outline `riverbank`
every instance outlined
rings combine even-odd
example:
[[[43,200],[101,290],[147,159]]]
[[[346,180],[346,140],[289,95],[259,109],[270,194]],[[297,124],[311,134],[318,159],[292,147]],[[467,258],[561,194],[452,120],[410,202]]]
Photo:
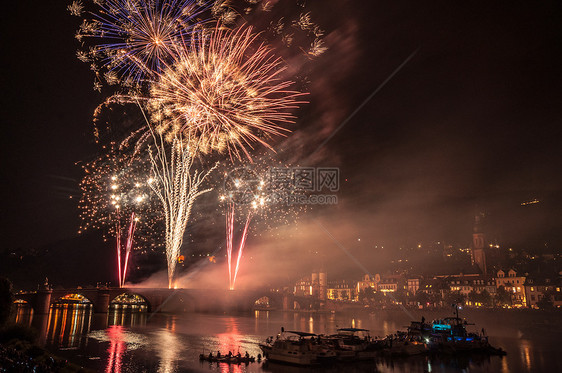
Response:
[[[33,329],[19,325],[10,325],[0,330],[0,372],[43,373],[59,372],[66,373],[88,373],[93,371],[81,367],[55,355],[34,343],[36,333]]]

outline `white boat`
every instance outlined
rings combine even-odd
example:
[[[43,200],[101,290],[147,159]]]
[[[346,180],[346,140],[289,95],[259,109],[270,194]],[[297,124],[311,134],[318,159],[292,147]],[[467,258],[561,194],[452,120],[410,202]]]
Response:
[[[379,350],[382,349],[382,344],[378,341],[372,339],[367,329],[353,328],[342,328],[337,330],[337,334],[330,336],[338,341],[336,348],[336,352],[338,355],[339,360],[369,360],[374,358]],[[353,358],[351,355],[352,352]]]
[[[317,334],[294,331],[284,331],[279,334],[275,340],[271,337],[260,345],[265,357],[270,361],[306,366],[318,364],[328,361],[335,360],[336,356],[335,352],[324,346],[318,343],[318,338]]]

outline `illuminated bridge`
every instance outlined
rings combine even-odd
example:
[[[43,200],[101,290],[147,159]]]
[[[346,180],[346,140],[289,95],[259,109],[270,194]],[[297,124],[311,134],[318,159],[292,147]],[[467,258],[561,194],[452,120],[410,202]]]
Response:
[[[236,311],[247,311],[255,309],[273,309],[284,310],[293,309],[296,299],[292,295],[266,289],[242,290],[233,291],[220,289],[178,289],[156,288],[102,288],[44,289],[32,292],[22,292],[15,295],[16,302],[25,303],[32,307],[35,313],[44,314],[48,313],[52,304],[63,301],[91,303],[93,308],[94,312],[104,313],[109,311],[111,303],[124,294],[132,298],[139,300],[145,305],[149,312],[213,312]],[[297,300],[303,305],[305,300]]]

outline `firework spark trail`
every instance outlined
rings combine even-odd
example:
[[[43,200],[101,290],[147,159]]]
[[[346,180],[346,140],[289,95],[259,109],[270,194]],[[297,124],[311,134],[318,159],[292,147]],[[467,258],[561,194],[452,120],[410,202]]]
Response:
[[[128,264],[129,258],[131,251],[133,243],[134,233],[138,219],[135,216],[135,212],[132,212],[130,220],[130,223],[128,231],[128,235],[125,248],[125,258],[123,271],[122,282],[121,286],[124,286],[126,280]]]
[[[120,222],[118,218],[116,224],[117,225],[116,230],[116,247],[117,251],[118,269],[118,275],[119,287],[121,287],[122,281],[121,260],[121,235]]]
[[[168,286],[173,288],[175,269],[183,241],[183,238],[195,199],[201,195],[213,189],[200,190],[201,185],[207,176],[213,171],[216,166],[204,173],[197,170],[192,173],[193,157],[192,151],[181,135],[174,137],[170,147],[161,136],[152,131],[154,141],[152,145],[155,150],[149,149],[149,153],[154,177],[157,180],[149,185],[160,200],[163,206],[166,227],[165,232],[165,240],[168,269]]]
[[[240,244],[238,254],[235,271],[233,279],[232,284],[231,290],[233,290],[235,286],[237,276],[239,269],[240,263],[240,259],[241,259],[244,247],[245,247],[248,230],[251,220],[252,216],[252,212],[250,211],[247,216],[246,222],[244,228],[241,239],[240,240]]]
[[[173,64],[166,67],[151,86],[149,106],[153,121],[158,122],[155,130],[169,141],[179,133],[197,142],[197,151],[204,154],[212,152],[228,153],[231,159],[246,157],[251,160],[250,151],[256,143],[271,149],[268,141],[274,136],[283,136],[290,131],[284,126],[294,122],[294,117],[290,112],[303,102],[298,99],[304,94],[290,89],[294,82],[283,80],[280,75],[286,69],[280,58],[274,56],[271,48],[257,42],[257,34],[252,33],[252,27],[242,27],[235,30],[225,30],[218,26],[213,29],[196,32],[187,46],[185,42],[175,45],[177,57]]]
[[[233,237],[234,215],[234,203],[229,203],[227,208],[226,221],[226,235],[227,257],[229,277],[229,289],[233,290],[232,277],[232,269],[231,264],[233,241]]]

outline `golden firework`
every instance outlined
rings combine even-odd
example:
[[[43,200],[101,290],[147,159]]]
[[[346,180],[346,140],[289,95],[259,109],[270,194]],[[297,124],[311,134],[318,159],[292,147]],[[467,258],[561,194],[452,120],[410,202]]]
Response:
[[[281,74],[285,68],[281,60],[275,57],[271,49],[258,41],[250,26],[231,30],[217,27],[210,30],[201,30],[194,34],[189,44],[176,45],[178,58],[171,65],[166,67],[151,86],[149,107],[156,131],[169,141],[181,132],[184,138],[196,139],[197,150],[203,153],[217,152],[226,153],[241,159],[244,154],[251,160],[249,151],[257,143],[270,147],[269,141],[273,136],[286,134],[289,130],[285,126],[295,121],[291,113],[301,102],[298,98],[304,94],[290,89],[293,82],[282,79]]]

